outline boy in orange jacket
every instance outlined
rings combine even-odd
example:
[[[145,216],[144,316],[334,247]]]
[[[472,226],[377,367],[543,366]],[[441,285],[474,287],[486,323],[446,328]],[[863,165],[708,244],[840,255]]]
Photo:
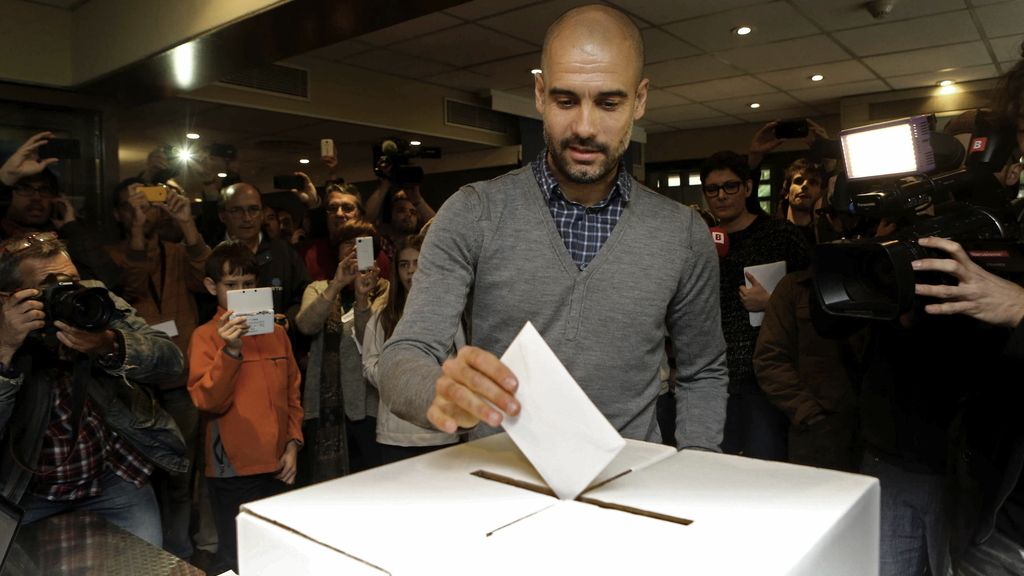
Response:
[[[303,412],[300,402],[300,374],[284,327],[275,325],[273,333],[247,336],[248,327],[244,317],[231,318],[232,311],[226,309],[227,291],[256,287],[257,264],[253,252],[241,243],[228,241],[217,246],[206,261],[204,285],[218,299],[218,311],[212,320],[197,328],[191,338],[188,390],[194,403],[208,418],[205,438],[206,474],[219,544],[217,556],[220,563],[238,572],[235,516],[242,504],[284,492],[295,480],[297,453],[303,442],[301,430]]]

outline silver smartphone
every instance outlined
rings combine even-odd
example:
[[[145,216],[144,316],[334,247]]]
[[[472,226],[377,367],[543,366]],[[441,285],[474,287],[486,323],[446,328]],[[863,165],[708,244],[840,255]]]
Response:
[[[374,265],[375,259],[372,237],[358,237],[356,240],[356,248],[358,268],[362,271],[371,269]]]

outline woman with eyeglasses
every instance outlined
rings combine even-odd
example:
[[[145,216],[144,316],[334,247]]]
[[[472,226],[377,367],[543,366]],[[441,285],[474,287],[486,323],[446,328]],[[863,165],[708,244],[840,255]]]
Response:
[[[771,293],[745,268],[783,261],[787,272],[804,269],[810,264],[809,247],[799,230],[789,222],[771,219],[767,214],[750,212],[747,200],[754,190],[747,158],[730,151],[713,154],[702,167],[701,176],[704,197],[710,211],[728,236],[727,250],[720,260],[720,301],[723,333],[728,347],[727,358],[730,377],[726,424],[722,448],[723,452],[765,459],[785,461],[787,456],[786,441],[788,421],[783,413],[773,406],[758,385],[752,362],[759,326],[750,313],[764,312]]]

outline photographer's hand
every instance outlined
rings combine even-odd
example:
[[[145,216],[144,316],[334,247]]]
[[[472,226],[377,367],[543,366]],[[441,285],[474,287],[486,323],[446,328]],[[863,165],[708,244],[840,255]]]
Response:
[[[12,186],[21,178],[41,173],[48,165],[58,162],[57,158],[39,159],[38,154],[38,149],[49,141],[54,135],[50,132],[42,132],[32,136],[15,151],[0,167],[0,182],[8,186]]]
[[[942,238],[929,237],[918,240],[921,246],[941,250],[950,254],[951,259],[939,258],[929,258],[912,261],[914,271],[936,271],[948,273],[959,281],[957,286],[915,284],[916,295],[936,297],[947,301],[925,305],[925,311],[930,314],[964,314],[992,325],[1015,327],[1024,319],[1024,287],[988,272],[972,261],[959,244]]]
[[[192,212],[192,202],[187,198],[175,190],[170,190],[165,204],[156,204],[160,209],[169,214],[169,215],[182,232],[186,246],[194,246],[203,242],[203,238],[198,231]]]
[[[73,327],[61,321],[55,321],[54,326],[58,329],[57,338],[62,344],[71,349],[82,353],[100,355],[111,353],[115,350],[116,335],[110,329],[99,332],[92,332]]]
[[[5,295],[0,302],[0,307],[3,311],[0,315],[0,362],[9,366],[11,360],[16,352],[22,345],[26,337],[31,331],[43,328],[45,324],[45,316],[43,302],[32,299],[39,295],[39,291],[35,289],[27,289]]]
[[[436,382],[435,397],[426,416],[437,429],[454,434],[458,428],[470,428],[483,421],[494,427],[499,426],[503,418],[502,411],[510,416],[518,414],[521,407],[514,397],[518,383],[513,373],[494,354],[472,346],[463,346],[455,357],[449,358],[442,366],[442,374]],[[501,409],[496,410],[492,405]]]

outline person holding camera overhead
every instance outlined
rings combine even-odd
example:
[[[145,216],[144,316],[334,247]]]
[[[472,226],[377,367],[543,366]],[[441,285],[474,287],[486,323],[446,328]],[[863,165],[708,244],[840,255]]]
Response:
[[[162,539],[159,513],[149,478],[156,466],[175,472],[186,471],[185,444],[171,418],[156,405],[148,388],[177,379],[184,367],[183,354],[166,335],[148,327],[127,303],[93,281],[82,281],[63,244],[53,232],[37,232],[0,242],[0,428],[5,446],[0,451],[0,483],[4,496],[24,509],[26,524],[70,509],[90,510],[159,548]]]

